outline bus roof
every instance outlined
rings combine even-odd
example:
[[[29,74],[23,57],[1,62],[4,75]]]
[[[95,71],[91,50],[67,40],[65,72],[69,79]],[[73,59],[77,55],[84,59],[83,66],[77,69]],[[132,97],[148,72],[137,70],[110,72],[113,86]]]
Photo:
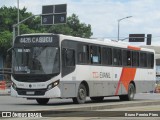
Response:
[[[94,38],[94,39],[87,38],[83,38],[77,37],[66,35],[61,34],[45,33],[36,33],[32,34],[23,34],[19,36],[27,36],[42,35],[57,35],[61,37],[62,41],[65,39],[76,41],[84,42],[89,43],[104,45],[118,47],[123,48],[127,48],[137,50],[145,51],[156,52],[152,49],[144,48],[137,46],[130,45],[125,43],[121,41],[120,42],[116,41],[112,41],[111,39],[98,39]]]
[[[104,45],[118,47],[123,48],[127,48],[135,50],[147,51],[154,52],[156,52],[152,49],[144,48],[137,46],[130,45],[125,43],[127,42],[118,41],[120,42],[116,41],[113,41],[109,39],[103,39],[105,40],[101,39],[94,39],[84,38],[76,37],[65,35],[60,34],[60,35],[63,39],[63,40],[65,39],[69,39],[70,40],[84,42],[96,44]]]

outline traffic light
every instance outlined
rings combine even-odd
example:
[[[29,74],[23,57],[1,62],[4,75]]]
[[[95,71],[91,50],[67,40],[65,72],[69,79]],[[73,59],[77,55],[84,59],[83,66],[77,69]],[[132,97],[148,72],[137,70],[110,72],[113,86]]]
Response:
[[[146,43],[147,45],[151,45],[152,34],[147,34],[147,39]]]

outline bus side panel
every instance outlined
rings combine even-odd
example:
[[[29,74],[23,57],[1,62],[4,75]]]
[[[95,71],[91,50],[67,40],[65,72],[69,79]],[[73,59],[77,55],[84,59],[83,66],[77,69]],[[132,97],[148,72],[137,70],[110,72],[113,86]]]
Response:
[[[64,76],[63,77],[61,80],[60,85],[60,89],[62,94],[61,95],[62,98],[72,97],[76,97],[77,95],[77,93],[79,85],[79,83],[81,82],[77,81],[76,70],[76,66],[75,69],[73,72],[71,72],[68,74]]]
[[[62,78],[60,88],[62,92],[62,97],[76,97],[77,95],[78,90],[79,86],[82,81],[86,81],[88,85],[89,89],[89,96],[107,96],[114,95],[116,87],[117,87],[118,82],[120,74],[121,69],[120,69],[116,71],[115,72],[116,75],[113,75],[112,72],[112,67],[93,66],[83,65],[76,65],[75,71],[67,75]],[[120,90],[119,90],[120,92],[122,91]]]
[[[78,90],[79,86],[82,81],[86,81],[89,87],[89,95],[90,97],[97,96],[109,96],[116,95],[127,94],[127,92],[124,86],[124,83],[121,83],[120,78],[122,74],[122,67],[108,67],[96,66],[80,65],[76,65],[75,71],[63,77],[63,78],[61,81],[61,86],[60,88],[62,92],[62,97],[76,97],[77,95]],[[116,92],[117,90],[117,94],[115,94]]]
[[[126,94],[126,91],[124,85],[121,80],[122,72],[123,68],[121,67],[113,67],[112,72],[113,81],[112,82],[113,85],[110,87],[112,87],[112,91],[113,91],[115,92],[111,95],[115,95]]]
[[[137,77],[137,73],[138,73],[136,68],[128,67],[123,67],[120,73],[118,84],[118,85],[116,89],[115,95],[119,95],[123,94],[123,95],[128,93],[128,89],[130,82],[134,81],[132,82],[134,82],[136,75]]]
[[[149,92],[154,90],[155,88],[155,73],[154,69],[140,69],[140,67],[137,71],[137,74],[135,80],[136,89],[136,93]]]
[[[78,88],[80,82],[78,81],[67,81],[63,80],[65,81],[61,81],[60,85],[61,93],[62,93],[61,96],[63,98],[67,98],[76,97],[77,96],[77,92]]]
[[[90,97],[97,96],[110,96],[115,95],[115,92],[118,85],[118,81],[120,80],[121,72],[122,72],[122,68],[120,67],[101,66],[97,66],[89,65],[91,66],[85,65],[77,65],[76,68],[76,76],[79,81],[86,81],[88,83],[89,89],[89,95]],[[121,84],[118,91],[118,94],[122,94],[122,91],[123,86]],[[123,92],[124,93],[126,93],[126,91]]]

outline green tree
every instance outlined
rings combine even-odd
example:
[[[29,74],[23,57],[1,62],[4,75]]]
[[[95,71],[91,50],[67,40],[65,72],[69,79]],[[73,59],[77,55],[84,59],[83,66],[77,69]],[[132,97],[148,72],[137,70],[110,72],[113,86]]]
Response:
[[[0,52],[4,54],[6,54],[6,52],[9,47],[11,47],[12,39],[12,33],[10,31],[6,30],[7,31],[0,32]]]
[[[16,24],[17,22],[17,8],[15,7],[9,7],[9,8],[5,6],[4,6],[0,8],[0,50],[1,54],[6,55],[7,48],[8,50],[11,46],[12,40],[12,33],[13,27],[12,29],[13,24]],[[24,8],[20,10],[20,18],[21,20],[31,15],[31,13],[27,13],[26,10],[26,8]],[[26,30],[24,30],[27,31],[28,33],[29,29],[28,31]],[[27,29],[27,28],[28,27],[24,28]],[[27,21],[30,22],[32,21]],[[23,24],[22,27],[24,26]]]
[[[62,34],[74,36],[79,37],[86,38],[90,38],[93,34],[91,31],[91,26],[90,24],[86,25],[85,23],[80,23],[80,21],[77,15],[76,14],[72,14],[72,16],[68,17],[67,20],[67,24],[54,25],[49,28],[48,31],[49,32],[55,33],[58,34]]]

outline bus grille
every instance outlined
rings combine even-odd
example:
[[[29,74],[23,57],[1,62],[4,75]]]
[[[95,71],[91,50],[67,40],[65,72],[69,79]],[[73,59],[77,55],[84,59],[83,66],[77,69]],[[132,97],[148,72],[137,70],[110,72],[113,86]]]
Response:
[[[48,90],[44,89],[26,89],[16,88],[16,90],[19,95],[23,95],[36,96],[45,95],[45,92]],[[35,94],[27,94],[27,92],[33,92]]]

